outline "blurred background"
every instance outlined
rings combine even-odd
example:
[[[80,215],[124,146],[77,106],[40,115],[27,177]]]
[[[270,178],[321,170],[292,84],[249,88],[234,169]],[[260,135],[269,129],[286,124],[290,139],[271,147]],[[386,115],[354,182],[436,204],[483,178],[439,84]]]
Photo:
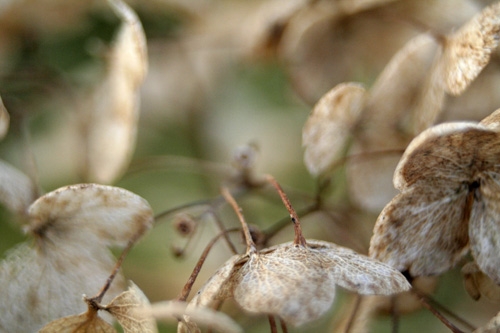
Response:
[[[313,203],[319,183],[307,170],[303,162],[302,129],[314,105],[322,95],[339,83],[347,81],[362,82],[368,90],[394,54],[412,38],[425,31],[446,34],[456,30],[490,2],[469,0],[336,1],[274,0],[267,1],[203,0],[139,0],[127,1],[140,17],[147,39],[149,70],[140,92],[140,113],[136,142],[128,169],[111,183],[129,190],[148,200],[157,215],[168,212],[128,255],[123,267],[125,276],[136,283],[153,302],[172,299],[178,296],[205,246],[218,232],[216,221],[206,211],[206,205],[195,205],[217,197],[222,184],[233,186],[241,173],[241,159],[249,159],[251,175],[272,174],[284,187],[297,211]],[[0,2],[0,94],[11,119],[9,133],[0,143],[0,157],[37,180],[44,192],[83,181],[80,115],[89,109],[93,89],[104,77],[112,42],[120,22],[105,1],[45,0]],[[306,238],[324,239],[366,253],[377,212],[365,210],[351,200],[347,190],[345,170],[342,166],[332,174],[329,188],[323,193],[324,211],[307,214],[302,222]],[[461,97],[448,96],[440,121],[451,119],[481,119],[500,106],[498,87],[499,74],[496,54],[482,75]],[[500,310],[499,304],[483,299],[474,302],[466,293],[458,268],[443,275],[429,291],[437,301],[477,327],[483,325]],[[253,188],[237,198],[248,222],[260,230],[268,230],[289,214],[272,190]],[[339,288],[334,305],[327,316],[302,328],[288,328],[292,332],[336,332],[348,316],[354,295]],[[448,332],[446,328],[427,310],[418,309],[400,316],[399,332]],[[0,250],[1,254],[27,238],[15,222],[20,218],[0,205]],[[230,300],[221,308],[250,332],[269,332],[267,317],[244,314]],[[231,254],[227,245],[220,240],[210,254],[193,289],[197,290]],[[377,312],[365,327],[367,332],[389,332],[392,326],[390,315]],[[195,230],[186,236],[179,232],[177,212],[194,216]],[[226,228],[239,227],[239,222],[228,207],[220,207],[220,218]],[[292,225],[281,228],[268,244],[276,244],[294,239]],[[160,323],[160,332],[176,332],[176,323]],[[231,235],[232,240],[240,251],[245,251],[241,235]]]

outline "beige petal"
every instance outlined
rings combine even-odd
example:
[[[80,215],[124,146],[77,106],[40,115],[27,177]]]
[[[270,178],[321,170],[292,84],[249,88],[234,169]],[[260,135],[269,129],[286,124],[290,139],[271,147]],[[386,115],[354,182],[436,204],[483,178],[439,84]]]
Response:
[[[321,268],[321,264],[316,257],[308,255],[310,250],[300,246],[296,247],[288,243],[274,249],[273,248],[251,255],[249,260],[239,271],[235,278],[237,286],[234,291],[234,299],[244,310],[257,313],[277,315],[286,322],[294,326],[298,326],[318,318],[331,308],[335,294],[335,284],[329,277],[329,272]]]
[[[0,293],[2,297],[0,304],[0,332],[35,332],[47,323],[53,320],[85,311],[86,307],[81,294],[96,295],[107,279],[115,263],[115,259],[107,249],[97,243],[94,247],[90,237],[88,247],[82,247],[80,243],[74,244],[67,242],[50,243],[43,252],[27,244],[23,244],[9,251],[6,258],[0,264]],[[116,295],[122,284],[122,276],[118,275],[107,294],[106,298]]]
[[[347,140],[363,106],[366,95],[365,89],[360,84],[352,83],[345,83],[336,86],[321,98],[312,111],[303,129],[303,144],[306,148],[304,158],[307,168],[311,174],[316,175],[326,172],[332,165],[336,159],[345,147]]]
[[[141,315],[134,310],[150,305],[149,301],[142,291],[132,282],[130,282],[130,286],[128,290],[115,297],[105,308],[119,323],[122,327],[125,333],[139,332],[150,333],[157,332],[156,322],[151,316]]]
[[[6,109],[0,96],[0,140],[4,138],[8,131],[10,118],[9,114]]]
[[[472,254],[477,264],[481,270],[483,272],[496,283],[500,285],[500,226],[498,222],[500,218],[500,175],[498,167],[495,171],[487,172],[480,178],[480,188],[474,192],[474,202],[470,219],[469,234]]]
[[[109,246],[125,246],[132,237],[145,233],[153,224],[153,212],[147,201],[135,194],[121,188],[94,184],[80,184],[60,188],[41,197],[32,204],[29,209],[29,215],[31,219],[30,230],[42,240],[39,244],[42,248],[50,243],[60,245],[68,243],[91,244],[90,238],[99,244]]]
[[[483,125],[470,122],[459,122],[455,123],[446,123],[435,126],[423,132],[410,143],[398,165],[394,175],[394,185],[398,190],[403,190],[420,180],[429,180],[431,184],[433,179],[440,178],[449,179],[455,183],[466,182],[470,180],[476,170],[475,167],[480,167],[482,157],[492,153],[485,150],[484,143],[496,141],[500,136]]]
[[[147,52],[145,35],[137,15],[122,0],[109,0],[111,5],[123,22],[111,52],[107,77],[97,91],[95,98],[95,106],[87,119],[87,147],[88,177],[101,183],[110,183],[120,176],[126,168],[134,150],[139,112],[139,91],[147,71]]]
[[[77,315],[65,317],[51,322],[42,328],[39,332],[42,333],[113,333],[118,332],[113,327],[113,326],[106,322],[97,315],[97,311],[90,311]]]
[[[370,245],[370,256],[382,261],[401,271],[409,270],[412,276],[439,274],[449,269],[464,255],[468,245],[468,217],[466,207],[468,195],[468,184],[454,183],[437,178],[433,183],[419,183],[399,194],[387,205],[377,219]]]
[[[308,240],[308,248],[313,252],[321,259],[332,280],[335,284],[354,292],[365,295],[390,295],[409,290],[411,286],[403,275],[392,267],[388,265],[363,255],[359,254],[352,250],[328,242],[312,240]]]
[[[500,130],[500,109],[498,109],[482,120],[480,123],[481,124],[488,127],[489,128],[495,130]]]
[[[442,75],[446,85],[447,92],[454,95],[460,95],[479,74],[488,63],[492,52],[498,45],[500,34],[500,3],[496,3],[487,7],[480,13],[475,16],[447,40],[441,62]]]
[[[23,173],[7,163],[0,160],[0,202],[4,204],[9,209],[23,216],[25,215],[30,204],[35,200],[36,190],[34,185],[30,178]]]

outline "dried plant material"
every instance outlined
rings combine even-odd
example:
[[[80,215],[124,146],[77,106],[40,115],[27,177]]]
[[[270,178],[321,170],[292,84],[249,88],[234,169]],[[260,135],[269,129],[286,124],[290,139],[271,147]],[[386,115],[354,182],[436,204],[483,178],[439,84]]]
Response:
[[[108,72],[104,82],[98,89],[95,98],[95,106],[88,117],[86,133],[87,137],[87,170],[89,179],[98,181],[100,183],[111,183],[124,171],[128,164],[134,149],[139,113],[139,91],[147,71],[147,51],[145,35],[140,22],[137,16],[130,7],[120,0],[109,0],[112,7],[123,22],[115,41],[110,55]]]
[[[482,272],[480,270],[476,263],[470,262],[463,266],[461,271],[464,278],[465,289],[468,293],[474,300],[478,300],[482,296],[483,296],[492,301],[500,301],[500,286],[492,281],[491,279]]]
[[[304,156],[305,163],[310,173],[316,176],[325,172],[329,169],[344,147],[354,125],[358,119],[359,114],[363,107],[366,96],[366,91],[360,84],[352,83],[344,83],[336,86],[321,98],[312,111],[303,129],[302,142],[306,148]]]
[[[111,246],[124,246],[138,238],[152,225],[153,214],[148,202],[136,195],[121,188],[91,184],[82,184],[62,188],[42,196],[31,205],[28,211],[30,220],[27,230],[34,235],[36,242],[33,247],[24,244],[10,251],[0,267],[0,292],[2,299],[0,306],[0,331],[35,331],[52,320],[84,311],[84,305],[81,301],[81,294],[94,295],[101,289],[116,261],[106,247]],[[122,282],[120,278],[112,284],[109,294],[116,294]]]
[[[89,306],[89,308],[87,312],[80,314],[66,317],[55,320],[44,326],[39,332],[42,333],[116,333],[117,331],[108,323],[102,319],[97,314],[98,310]]]
[[[194,322],[198,323],[201,325],[208,326],[220,332],[227,333],[238,333],[243,331],[239,325],[235,323],[232,319],[223,313],[215,311],[211,309],[203,307],[189,307],[186,303],[177,301],[165,301],[163,302],[153,304],[149,307],[137,310],[137,314],[141,316],[144,315],[151,316],[157,319],[169,320],[177,322],[179,317],[188,316]],[[177,332],[187,332],[192,333],[200,331],[193,322],[191,326],[181,325]]]
[[[485,326],[473,331],[473,333],[498,333],[500,330],[500,311],[496,316],[491,319]]]
[[[408,270],[412,276],[441,274],[451,267],[467,252],[470,243],[472,254],[482,271],[495,281],[500,283],[500,275],[497,252],[500,246],[495,238],[499,231],[494,222],[498,203],[494,190],[497,186],[498,158],[497,152],[500,148],[500,133],[480,124],[463,122],[441,124],[424,131],[411,142],[398,165],[394,177],[394,185],[401,193],[395,196],[378,217],[370,246],[370,255],[402,271]]]
[[[336,285],[361,294],[392,294],[408,290],[410,286],[405,277],[399,272],[387,265],[358,254],[351,250],[326,242],[314,240],[304,240],[298,217],[280,186],[272,177],[268,175],[267,180],[277,189],[292,218],[295,231],[295,241],[278,245],[261,251],[257,251],[241,211],[233,197],[227,189],[222,190],[223,197],[232,205],[242,224],[247,244],[246,255],[234,256],[221,267],[190,302],[190,306],[213,306],[231,296],[245,311],[278,316],[288,323],[299,326],[318,318],[331,308],[334,298]]]
[[[251,312],[275,314],[296,327],[321,317],[331,306],[334,299],[336,285],[361,294],[391,294],[401,292],[409,289],[410,285],[400,273],[388,266],[356,253],[351,250],[327,242],[312,240],[307,240],[307,247],[297,246],[290,242],[273,247],[251,255],[248,260],[238,271],[233,278],[236,285],[234,292],[235,301],[244,309]]]
[[[36,190],[34,185],[30,178],[23,173],[7,163],[0,160],[0,202],[6,206],[9,209],[17,213],[21,216],[25,216],[27,212],[27,209],[31,203],[35,200],[35,196]]]
[[[9,125],[10,117],[5,107],[1,98],[0,96],[0,140],[4,138],[8,131]]]
[[[500,2],[487,7],[480,13],[475,16],[459,30],[445,40],[445,44],[444,53],[441,62],[442,73],[446,88],[449,93],[453,95],[460,95],[479,74],[488,63],[490,59],[490,55],[498,45],[500,34]]]

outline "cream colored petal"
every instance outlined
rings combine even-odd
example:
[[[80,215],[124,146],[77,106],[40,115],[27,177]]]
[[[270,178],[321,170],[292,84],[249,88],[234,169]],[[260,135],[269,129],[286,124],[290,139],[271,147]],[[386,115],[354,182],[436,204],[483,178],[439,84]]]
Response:
[[[321,267],[320,261],[314,256],[308,256],[309,250],[303,247],[295,247],[289,244],[283,244],[274,250],[270,249],[251,255],[249,260],[239,271],[235,277],[237,286],[234,291],[234,299],[244,310],[255,313],[277,315],[286,322],[294,326],[299,326],[318,318],[329,310],[333,302],[335,294],[335,285],[329,277],[329,272]]]
[[[470,262],[463,266],[461,271],[464,278],[464,286],[466,290],[473,299],[477,300],[483,296],[487,298],[488,300],[496,302],[500,301],[500,286],[497,284],[481,271],[475,262]]]
[[[132,282],[130,282],[130,286],[128,290],[118,295],[106,306],[105,310],[109,312],[116,319],[123,329],[125,333],[136,333],[134,332],[154,333],[158,331],[157,328],[156,323],[152,316],[143,315],[137,314],[136,309],[146,307],[150,305],[149,301],[142,291]]]
[[[336,86],[321,98],[312,111],[303,129],[302,141],[305,148],[304,159],[306,165],[310,173],[314,175],[322,174],[328,170],[345,147],[347,140],[364,104],[366,96],[366,91],[360,84],[352,83],[345,83]]]
[[[115,0],[109,0],[111,5],[123,22],[115,41],[109,59],[109,66],[107,76],[102,84],[97,90],[95,98],[95,106],[88,116],[87,125],[87,170],[89,179],[102,183],[111,183],[121,175],[127,167],[135,146],[136,133],[139,114],[139,95],[141,86],[147,71],[147,52],[145,35],[137,15],[123,1]]]
[[[29,215],[31,220],[30,231],[41,238],[40,247],[53,243],[58,245],[68,243],[91,244],[89,238],[101,245],[125,246],[134,237],[143,234],[153,225],[153,212],[148,202],[139,196],[122,188],[93,184],[79,184],[60,188],[37,199],[29,208]]]
[[[36,190],[34,185],[30,178],[23,173],[7,163],[0,160],[0,202],[4,204],[9,209],[23,216],[25,215],[30,204],[35,200]]]
[[[470,204],[467,184],[459,182],[454,183],[437,178],[433,183],[418,183],[395,197],[384,209],[377,219],[370,245],[370,256],[388,264],[401,271],[409,270],[411,276],[430,275],[443,273],[453,266],[465,253],[468,248],[468,218],[466,206]]]

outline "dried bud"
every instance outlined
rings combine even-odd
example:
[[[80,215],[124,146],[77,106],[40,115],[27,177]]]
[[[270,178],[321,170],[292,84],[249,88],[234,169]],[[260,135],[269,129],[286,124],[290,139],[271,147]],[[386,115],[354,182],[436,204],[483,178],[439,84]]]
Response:
[[[246,145],[235,148],[237,149],[233,153],[232,159],[232,163],[234,167],[238,170],[242,171],[246,171],[250,170],[254,168],[258,152],[258,148],[256,144],[251,143]]]
[[[174,228],[181,236],[185,237],[189,236],[196,230],[197,224],[195,221],[193,216],[189,214],[183,213],[181,213],[176,215],[172,223]]]

